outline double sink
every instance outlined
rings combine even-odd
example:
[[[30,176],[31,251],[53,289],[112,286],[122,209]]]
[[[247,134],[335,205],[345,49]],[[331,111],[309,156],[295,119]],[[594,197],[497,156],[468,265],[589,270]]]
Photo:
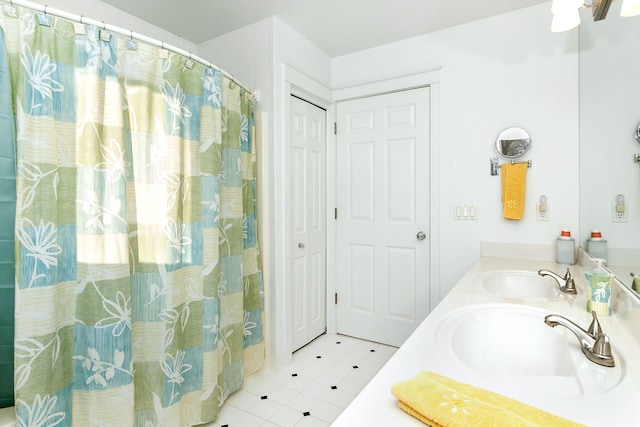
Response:
[[[472,284],[475,289],[479,287],[489,294],[502,297],[503,302],[468,305],[445,314],[435,329],[435,338],[438,348],[444,356],[467,374],[490,383],[496,388],[521,397],[544,395],[549,398],[573,398],[598,395],[616,388],[624,378],[626,370],[625,359],[615,350],[615,342],[611,343],[616,366],[608,367],[594,363],[586,358],[580,340],[567,328],[553,328],[545,323],[545,317],[555,312],[551,309],[543,307],[553,301],[572,300],[562,292],[556,282],[548,277],[542,277],[537,272],[509,270],[482,273],[472,279]],[[577,296],[586,292],[577,285]]]

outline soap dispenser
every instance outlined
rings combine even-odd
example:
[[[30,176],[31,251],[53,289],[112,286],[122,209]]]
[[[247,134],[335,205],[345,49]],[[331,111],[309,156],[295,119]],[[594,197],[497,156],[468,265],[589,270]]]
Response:
[[[575,239],[571,237],[571,233],[569,229],[562,229],[561,234],[558,238],[556,242],[556,259],[557,263],[562,264],[575,264]]]
[[[596,258],[592,259],[596,265],[592,272],[584,272],[588,287],[587,312],[594,312],[599,315],[608,316],[611,314],[610,300],[611,296],[611,283],[613,276],[602,267],[604,260]]]

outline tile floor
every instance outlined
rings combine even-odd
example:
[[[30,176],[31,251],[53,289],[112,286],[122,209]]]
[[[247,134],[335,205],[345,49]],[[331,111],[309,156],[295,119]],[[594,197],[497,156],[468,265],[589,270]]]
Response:
[[[273,371],[267,368],[245,379],[244,387],[229,397],[224,405],[216,422],[205,425],[209,427],[286,427],[329,426],[332,422],[393,354],[397,348],[341,335],[325,334],[294,353],[292,365],[279,372]]]

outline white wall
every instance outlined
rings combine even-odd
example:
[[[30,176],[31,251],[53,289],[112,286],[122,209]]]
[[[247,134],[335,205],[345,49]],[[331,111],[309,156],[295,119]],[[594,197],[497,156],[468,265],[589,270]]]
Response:
[[[205,42],[198,46],[198,53],[203,56],[216,58],[216,64],[239,79],[245,84],[261,94],[255,111],[265,113],[266,139],[259,147],[266,151],[267,174],[266,194],[267,216],[265,235],[260,244],[264,261],[263,270],[267,308],[267,324],[269,363],[277,368],[290,364],[291,357],[289,297],[290,293],[289,212],[290,191],[289,168],[290,147],[287,140],[288,108],[290,84],[286,82],[285,66],[296,70],[321,86],[329,86],[331,78],[330,58],[279,18],[273,17]]]
[[[202,58],[207,58],[218,66],[238,79],[246,86],[259,93],[259,101],[256,107],[256,111],[272,112],[273,94],[273,19],[269,18],[264,20],[202,43],[197,46],[198,53]]]
[[[551,17],[548,3],[333,59],[332,64],[332,84],[335,89],[441,68],[440,202],[441,208],[440,293],[443,297],[470,266],[480,257],[480,241],[545,244],[551,246],[563,226],[578,232],[578,32],[556,34],[549,31]],[[532,160],[532,168],[528,170],[525,215],[522,221],[503,220],[500,198],[501,178],[489,174],[489,158],[495,155],[494,144],[497,134],[508,126],[521,126],[528,130],[533,140],[532,149],[525,159]],[[457,203],[476,203],[479,207],[479,221],[453,221],[453,206]],[[539,195],[547,195],[550,205],[550,222],[535,221],[535,208]]]
[[[584,21],[580,28],[580,59],[581,107],[580,140],[581,174],[581,235],[583,244],[592,228],[600,228],[609,245],[609,255],[616,255],[616,249],[640,248],[640,163],[633,163],[633,153],[640,153],[640,146],[632,136],[640,121],[640,17],[623,18],[619,16],[619,5],[611,8],[606,20],[597,22]],[[624,194],[628,205],[628,223],[612,223],[611,205],[618,193]],[[640,265],[640,260],[634,258],[632,264],[611,257],[609,263],[627,265]]]

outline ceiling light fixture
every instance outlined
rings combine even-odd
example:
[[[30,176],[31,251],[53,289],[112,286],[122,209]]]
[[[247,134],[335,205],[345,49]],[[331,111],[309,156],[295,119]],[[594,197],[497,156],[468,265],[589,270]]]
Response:
[[[640,15],[640,0],[623,0],[620,15],[624,17],[628,17]]]
[[[597,21],[605,19],[611,5],[614,0],[593,0],[593,3],[583,3],[583,0],[553,0],[551,10],[553,15],[551,29],[552,32],[561,32],[570,30],[576,27],[581,23],[580,18],[580,8],[591,8],[593,12],[593,20]],[[640,15],[640,0],[623,0],[620,15],[626,17]]]

